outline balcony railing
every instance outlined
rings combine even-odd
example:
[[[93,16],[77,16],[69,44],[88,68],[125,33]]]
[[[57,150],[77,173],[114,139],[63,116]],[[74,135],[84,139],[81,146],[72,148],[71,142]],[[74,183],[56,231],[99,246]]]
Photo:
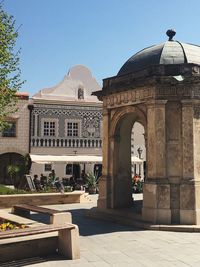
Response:
[[[101,148],[102,146],[102,140],[100,139],[95,139],[89,138],[91,139],[75,138],[54,138],[48,137],[42,138],[35,137],[37,138],[32,137],[34,138],[31,138],[31,146],[34,147],[58,147],[77,148]]]

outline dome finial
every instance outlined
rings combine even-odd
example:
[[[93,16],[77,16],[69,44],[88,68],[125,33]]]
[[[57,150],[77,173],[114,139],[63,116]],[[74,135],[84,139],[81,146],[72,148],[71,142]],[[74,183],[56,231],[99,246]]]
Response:
[[[173,41],[173,37],[174,37],[176,33],[175,29],[169,29],[169,31],[168,29],[166,33],[169,38],[168,41]]]

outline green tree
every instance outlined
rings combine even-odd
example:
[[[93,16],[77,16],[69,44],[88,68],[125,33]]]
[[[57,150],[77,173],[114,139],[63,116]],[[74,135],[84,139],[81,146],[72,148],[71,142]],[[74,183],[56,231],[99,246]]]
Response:
[[[2,4],[0,4],[0,130],[6,125],[4,121],[6,116],[16,111],[16,102],[17,100],[16,93],[20,88],[23,83],[20,79],[20,74],[21,74],[19,66],[19,60],[20,50],[16,51],[15,48],[16,44],[16,40],[18,36],[18,32],[15,28],[15,21],[12,15],[10,15],[3,10]]]

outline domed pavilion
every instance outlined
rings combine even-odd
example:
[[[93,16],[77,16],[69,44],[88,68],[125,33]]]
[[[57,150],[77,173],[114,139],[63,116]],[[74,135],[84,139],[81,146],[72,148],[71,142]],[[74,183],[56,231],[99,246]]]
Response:
[[[146,48],[138,52],[125,62],[116,76],[104,79],[102,90],[95,93],[103,102],[103,125],[104,129],[103,150],[103,175],[99,185],[98,211],[127,208],[134,205],[132,194],[131,159],[131,131],[135,122],[141,123],[145,130],[146,154],[146,177],[143,189],[142,220],[157,224],[200,224],[200,46],[174,41],[175,30],[167,30],[169,40],[163,43]]]

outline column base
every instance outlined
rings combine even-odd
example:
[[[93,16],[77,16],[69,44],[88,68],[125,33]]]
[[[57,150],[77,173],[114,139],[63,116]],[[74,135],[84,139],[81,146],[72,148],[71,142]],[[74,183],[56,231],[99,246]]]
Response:
[[[149,222],[155,224],[171,224],[171,210],[169,209],[163,209],[145,208],[145,206],[142,210],[142,219],[147,222]]]
[[[185,210],[181,209],[180,212],[180,224],[193,225],[200,225],[200,212],[199,208],[198,210]]]
[[[100,199],[98,199],[97,202],[97,208],[100,209],[107,209],[107,201],[104,197],[104,199],[102,198]]]

